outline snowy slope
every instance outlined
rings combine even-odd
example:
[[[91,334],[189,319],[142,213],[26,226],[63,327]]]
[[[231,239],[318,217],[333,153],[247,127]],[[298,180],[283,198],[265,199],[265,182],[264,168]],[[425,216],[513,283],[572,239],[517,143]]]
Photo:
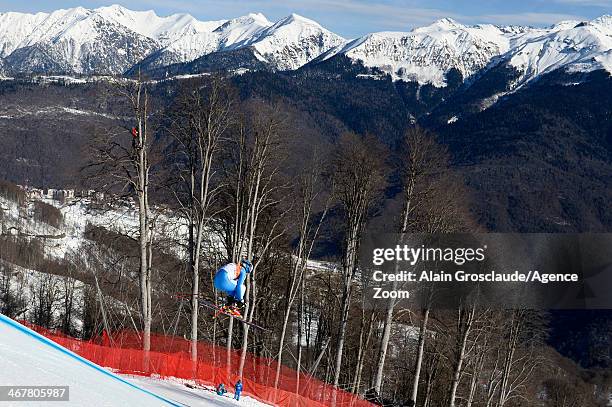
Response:
[[[176,379],[163,380],[149,377],[121,375],[131,382],[137,384],[138,386],[165,397],[194,407],[225,406],[260,407],[269,406],[248,396],[241,396],[239,401],[233,400],[233,393],[227,393],[223,396],[216,395],[210,387],[201,388],[200,386],[195,387],[192,383],[184,380]],[[191,385],[188,387],[184,384]]]
[[[35,29],[41,22],[47,18],[48,14],[44,13],[30,14],[10,12],[0,14],[0,57],[5,57],[14,51]]]
[[[345,44],[346,40],[322,27],[318,23],[298,15],[293,14],[275,23],[270,22],[266,17],[258,13],[229,20],[208,33],[200,33],[185,36],[149,57],[146,65],[151,68],[177,62],[185,62],[215,52],[231,51],[249,47],[254,49],[256,57],[278,70],[292,70],[300,67],[332,48]]]
[[[335,46],[343,44],[345,40],[311,20],[295,15],[288,16],[274,24],[261,14],[255,13],[229,20],[200,21],[187,14],[176,14],[162,18],[152,11],[133,11],[117,5],[93,9],[79,7],[57,10],[51,13],[0,13],[0,53],[14,72],[45,72],[114,74],[121,73],[147,57],[149,66],[160,66],[190,61],[210,53],[253,46],[262,57],[279,69],[295,69]]]
[[[214,37],[213,31],[226,22],[226,20],[210,21],[200,21],[188,14],[177,14],[165,17],[158,16],[152,11],[132,11],[117,5],[95,9],[98,13],[136,32],[141,35],[154,40],[158,42],[158,47],[159,65],[165,65],[173,63],[189,61],[206,54],[217,50],[217,42]]]
[[[446,74],[452,69],[458,70],[464,79],[488,67],[492,61],[505,62],[520,71],[520,78],[514,86],[519,86],[539,76],[557,69],[566,69],[572,71],[591,71],[597,69],[605,69],[612,72],[612,16],[603,16],[589,22],[563,21],[544,29],[515,26],[504,27],[487,24],[467,26],[450,19],[439,20],[428,26],[415,29],[409,32],[383,32],[370,34],[352,41],[344,47],[327,54],[326,59],[341,54],[370,68],[377,68],[387,73],[394,79],[402,79],[440,87],[446,85]]]
[[[2,357],[2,369],[0,369],[0,381],[1,385],[58,386],[70,386],[70,402],[53,402],[58,406],[86,406],[113,407],[122,405],[139,406],[180,406],[181,404],[163,398],[136,386],[93,364],[84,362],[81,358],[41,337],[24,327],[18,328],[16,323],[0,314],[0,353]],[[28,402],[32,406],[49,404]],[[20,402],[15,405],[25,405]]]
[[[139,34],[93,10],[78,7],[72,9],[58,10],[48,15],[37,24],[32,31],[18,44],[16,48],[6,59],[14,72],[44,72],[51,69],[58,72],[70,72],[90,74],[95,73],[119,73],[136,63],[158,47],[157,41]]]
[[[155,67],[190,61],[211,53],[220,51],[240,48],[257,36],[266,28],[274,24],[261,14],[251,14],[226,21],[216,22],[207,26],[207,30],[189,30],[163,48],[147,58],[146,67]]]
[[[45,236],[46,240],[44,248],[46,255],[56,258],[63,258],[69,253],[77,252],[86,241],[84,234],[88,224],[102,227],[128,235],[134,235],[138,228],[137,212],[132,208],[119,207],[110,211],[103,211],[91,209],[87,200],[62,205],[59,201],[48,199],[40,199],[40,201],[59,208],[63,216],[63,223],[60,228],[49,225],[39,220],[34,217],[34,201],[29,202],[22,207],[10,200],[0,197],[0,207],[4,215],[0,224],[0,233],[27,236]]]
[[[218,49],[235,49],[250,44],[254,38],[258,38],[265,29],[273,25],[262,13],[252,13],[248,15],[229,20],[215,30],[215,34],[218,35]]]
[[[268,405],[247,397],[242,397],[239,403],[230,398],[231,394],[221,398],[207,388],[190,388],[185,386],[186,380],[163,380],[152,378],[116,375],[109,371],[83,359],[0,314],[0,353],[2,357],[2,369],[0,369],[0,381],[1,385],[30,386],[69,386],[70,402],[53,402],[53,406],[88,406],[105,407],[128,406],[132,407],[145,406],[192,406],[196,407],[231,406],[262,407]],[[19,402],[14,405],[42,406],[50,403]]]
[[[136,32],[141,35],[154,39],[165,45],[169,44],[178,40],[185,35],[196,33],[207,33],[212,31],[225,22],[225,20],[213,21],[200,21],[188,14],[176,14],[165,17],[159,17],[153,10],[145,11],[133,11],[118,5],[106,6],[95,9],[96,13],[110,20],[112,20]]]
[[[253,46],[259,55],[272,64],[279,70],[291,70],[296,69],[329,50],[344,44],[346,40],[324,28],[315,22],[296,14],[292,14],[276,23],[264,31],[252,41],[246,44]]]
[[[353,41],[337,52],[359,62],[365,66],[378,68],[392,76],[392,78],[415,81],[421,84],[432,84],[439,87],[446,85],[446,74],[453,68],[459,71],[465,79],[485,67],[492,58],[507,51],[514,33],[492,25],[465,26],[451,19],[441,19],[430,25],[407,32],[383,32],[371,34]]]
[[[574,72],[587,72],[597,69],[604,69],[612,73],[612,16],[604,16],[591,21],[582,23],[570,22],[558,24],[534,36],[528,36],[521,41],[502,58],[521,73],[517,85],[525,83],[542,75],[558,69],[564,69]]]

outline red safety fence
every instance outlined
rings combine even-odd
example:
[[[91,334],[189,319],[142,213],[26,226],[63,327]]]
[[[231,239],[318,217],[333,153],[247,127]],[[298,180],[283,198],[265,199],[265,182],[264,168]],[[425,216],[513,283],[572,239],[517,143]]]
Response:
[[[170,377],[193,380],[201,384],[213,386],[223,382],[230,391],[238,379],[238,372],[240,364],[240,350],[233,350],[228,351],[226,347],[198,341],[198,357],[196,363],[190,359],[190,341],[177,337],[152,334],[150,351],[147,360],[142,349],[142,343],[139,333],[132,331],[114,333],[112,342],[107,336],[88,341],[76,339],[55,331],[45,329],[25,322],[21,323],[83,357],[99,365],[110,368],[120,373],[147,376],[155,375],[164,378]],[[247,354],[243,370],[243,393],[263,402],[286,407],[305,406],[372,407],[372,404],[351,393],[338,389],[309,375],[281,365],[279,384],[278,389],[274,389],[277,365],[275,360]]]

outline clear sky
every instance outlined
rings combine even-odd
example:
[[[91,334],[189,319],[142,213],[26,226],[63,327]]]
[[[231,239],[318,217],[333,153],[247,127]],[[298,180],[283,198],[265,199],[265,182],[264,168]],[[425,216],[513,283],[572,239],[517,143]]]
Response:
[[[119,0],[100,1],[94,0],[46,0],[12,1],[0,0],[0,11],[49,11],[54,9],[81,6],[89,8],[117,3],[134,10],[143,10],[154,9],[160,16],[181,12],[189,13],[201,20],[209,20],[235,17],[250,12],[262,12],[272,21],[294,12],[315,20],[325,27],[348,38],[356,37],[372,31],[398,30],[406,31],[416,26],[426,25],[439,18],[450,17],[467,24],[481,23],[516,24],[544,26],[566,19],[586,20],[605,14],[612,14],[612,0],[393,0],[368,1],[364,0],[133,0],[129,1]]]

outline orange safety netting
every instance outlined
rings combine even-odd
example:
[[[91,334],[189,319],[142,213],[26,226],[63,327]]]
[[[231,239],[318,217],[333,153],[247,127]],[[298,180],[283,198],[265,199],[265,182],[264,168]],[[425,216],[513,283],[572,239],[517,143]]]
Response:
[[[126,331],[113,334],[113,341],[106,335],[91,341],[84,341],[70,337],[58,332],[45,329],[22,321],[21,323],[83,357],[99,365],[110,368],[120,373],[148,376],[171,377],[193,380],[205,385],[215,386],[224,382],[230,391],[238,379],[238,372],[240,364],[240,351],[204,342],[198,342],[198,357],[195,363],[190,358],[190,342],[184,338],[151,334],[151,350],[146,361],[139,333],[132,331]],[[278,389],[274,389],[277,365],[275,360],[248,354],[245,361],[242,380],[243,384],[243,393],[264,402],[287,407],[304,406],[370,407],[374,405],[353,394],[340,390],[305,373],[301,373],[282,365]]]

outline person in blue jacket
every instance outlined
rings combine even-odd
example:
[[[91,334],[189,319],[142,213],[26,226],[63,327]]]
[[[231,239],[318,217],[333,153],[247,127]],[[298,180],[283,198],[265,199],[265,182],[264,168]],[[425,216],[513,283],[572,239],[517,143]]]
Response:
[[[234,399],[239,401],[241,392],[243,388],[243,384],[242,383],[239,379],[235,385],[235,392]]]
[[[226,305],[222,307],[224,311],[229,313],[234,316],[238,317],[242,317],[240,310],[244,305],[244,296],[246,289],[244,284],[247,274],[251,272],[252,266],[250,261],[244,259],[238,264],[231,263],[225,265],[218,270],[214,277],[214,285],[216,289],[227,294],[227,300]]]

